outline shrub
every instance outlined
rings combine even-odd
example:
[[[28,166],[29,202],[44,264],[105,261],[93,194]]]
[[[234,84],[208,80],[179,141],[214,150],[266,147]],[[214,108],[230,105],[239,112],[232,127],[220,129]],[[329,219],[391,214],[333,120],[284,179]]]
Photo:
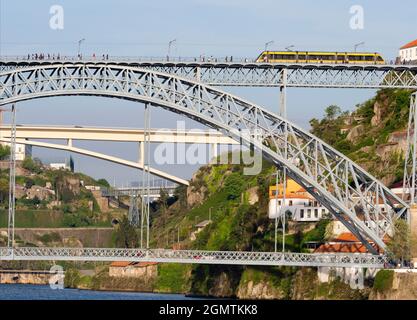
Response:
[[[71,268],[67,270],[66,270],[65,274],[64,285],[65,287],[70,288],[77,288],[77,287],[80,282],[81,278],[81,276],[78,270],[76,269]]]
[[[392,270],[381,270],[376,274],[373,287],[376,291],[382,292],[390,289],[392,286],[393,279],[394,275],[394,271]]]

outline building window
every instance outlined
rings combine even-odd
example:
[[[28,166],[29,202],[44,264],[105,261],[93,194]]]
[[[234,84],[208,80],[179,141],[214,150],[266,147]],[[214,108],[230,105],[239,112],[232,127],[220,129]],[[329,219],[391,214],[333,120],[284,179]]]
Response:
[[[304,209],[301,209],[300,212],[300,218],[303,219],[304,217]]]
[[[314,212],[315,218],[318,218],[318,209],[315,209]]]
[[[308,209],[307,212],[307,218],[311,218],[311,209]]]
[[[289,202],[289,206],[292,206],[293,205],[293,201],[291,199]]]

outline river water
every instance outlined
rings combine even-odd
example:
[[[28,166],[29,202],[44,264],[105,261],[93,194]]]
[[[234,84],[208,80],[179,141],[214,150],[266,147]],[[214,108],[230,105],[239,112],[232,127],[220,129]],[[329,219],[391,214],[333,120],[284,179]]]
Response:
[[[0,284],[0,300],[185,300],[194,299],[196,298],[191,298],[178,294],[156,294],[152,293],[120,292],[96,291],[72,289],[52,289],[47,285],[34,285],[12,284]]]

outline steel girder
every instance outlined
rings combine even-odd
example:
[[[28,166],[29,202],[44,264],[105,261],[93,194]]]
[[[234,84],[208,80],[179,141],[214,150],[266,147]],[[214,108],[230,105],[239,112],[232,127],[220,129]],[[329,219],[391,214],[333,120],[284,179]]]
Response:
[[[286,64],[252,63],[178,62],[156,61],[138,61],[132,60],[104,61],[85,61],[81,62],[65,61],[60,62],[68,65],[81,64],[90,65],[94,64],[98,65],[102,64],[137,67],[170,74],[216,86],[247,86],[280,87],[285,83],[289,87],[347,88],[368,88],[372,89],[387,88],[402,88],[417,89],[417,65],[355,65],[325,64]],[[57,61],[17,60],[12,60],[0,57],[0,72],[8,71],[19,68],[54,65]]]
[[[138,261],[170,263],[213,264],[236,265],[259,265],[282,266],[338,267],[373,268],[383,268],[387,261],[386,257],[382,255],[360,254],[313,254],[297,253],[263,252],[219,251],[187,250],[145,249],[125,249],[103,248],[53,248],[18,247],[14,248],[0,248],[0,261],[5,260],[42,260],[65,261]]]
[[[133,67],[102,64],[59,64],[18,69],[0,74],[0,105],[31,99],[44,97],[74,95],[92,95],[126,99],[148,103],[182,114],[218,130],[245,145],[252,146],[280,168],[287,168],[288,175],[301,185],[319,201],[372,251],[376,252],[370,241],[382,248],[386,247],[382,237],[393,228],[395,220],[402,216],[407,210],[407,204],[394,194],[379,181],[349,159],[313,135],[288,121],[248,101],[206,85],[176,76]]]

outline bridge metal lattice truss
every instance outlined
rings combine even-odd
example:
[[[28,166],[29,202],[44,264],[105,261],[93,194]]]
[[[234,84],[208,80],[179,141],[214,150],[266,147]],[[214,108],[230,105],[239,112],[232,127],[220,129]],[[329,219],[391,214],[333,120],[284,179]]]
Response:
[[[369,268],[382,268],[387,261],[386,257],[382,255],[362,254],[316,254],[294,253],[268,252],[214,251],[192,250],[139,249],[120,249],[98,248],[52,248],[18,247],[16,248],[0,248],[0,260],[30,260],[77,261],[127,261],[138,262],[142,261],[151,262],[156,262],[206,264],[249,265],[294,266],[313,266]]]
[[[403,199],[409,194],[409,201],[410,205],[415,205],[417,198],[417,156],[417,91],[411,97],[408,126],[407,137],[407,148],[405,158],[404,178],[403,185]]]
[[[173,195],[175,191],[176,187],[177,186],[162,187],[164,186],[158,187],[151,187],[153,186],[149,187],[149,192],[148,194],[147,190],[143,190],[143,188],[137,187],[122,188],[112,189],[102,189],[101,191],[103,197],[113,197],[126,196],[139,195],[144,196],[157,197],[160,195],[161,189],[166,192],[170,195]]]
[[[287,174],[304,188],[321,203],[373,252],[377,252],[370,242],[373,242],[381,248],[386,248],[383,238],[394,226],[394,221],[406,213],[407,204],[393,193],[379,181],[349,159],[313,135],[288,121],[250,102],[212,87],[176,76],[127,66],[92,64],[72,64],[59,63],[52,65],[17,69],[0,74],[0,106],[20,101],[44,97],[72,95],[93,95],[125,99],[147,103],[182,114],[216,129],[247,146],[252,146],[270,160],[279,168],[287,168]]]
[[[366,88],[370,89],[391,88],[402,88],[417,89],[417,65],[364,65],[342,64],[285,64],[230,62],[187,62],[149,61],[122,58],[114,61],[62,61],[58,62],[69,66],[74,65],[107,65],[111,66],[118,65],[123,67],[128,66],[176,75],[180,77],[201,82],[214,86],[242,86],[281,87],[285,85],[289,87],[348,88]],[[0,71],[10,71],[17,68],[27,68],[37,66],[47,67],[56,64],[56,61],[44,61],[18,60],[6,57],[0,57]]]

